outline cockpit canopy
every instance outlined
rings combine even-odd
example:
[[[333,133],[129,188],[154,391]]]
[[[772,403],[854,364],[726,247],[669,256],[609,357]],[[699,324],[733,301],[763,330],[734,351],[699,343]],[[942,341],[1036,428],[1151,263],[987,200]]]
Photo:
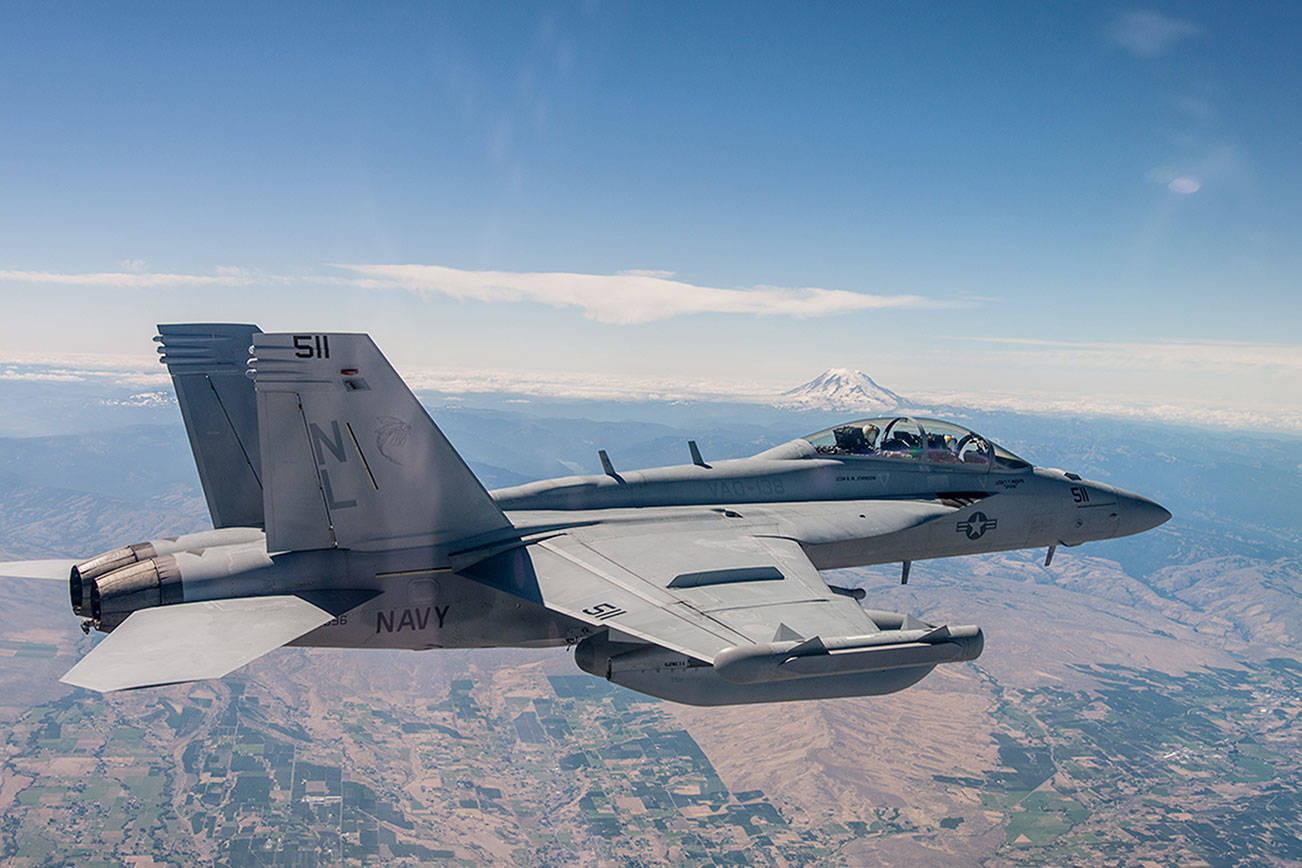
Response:
[[[993,470],[1009,471],[1027,469],[1031,465],[983,436],[956,424],[939,420],[899,416],[864,419],[840,425],[805,437],[820,455],[859,456],[950,465],[978,471]]]

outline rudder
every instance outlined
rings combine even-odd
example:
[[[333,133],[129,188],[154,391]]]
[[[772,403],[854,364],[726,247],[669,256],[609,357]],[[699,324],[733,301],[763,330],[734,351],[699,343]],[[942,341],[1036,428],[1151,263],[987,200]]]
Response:
[[[261,329],[251,324],[159,324],[156,340],[160,345],[158,351],[171,376],[214,528],[263,526],[263,498],[254,389],[245,374],[250,344]]]

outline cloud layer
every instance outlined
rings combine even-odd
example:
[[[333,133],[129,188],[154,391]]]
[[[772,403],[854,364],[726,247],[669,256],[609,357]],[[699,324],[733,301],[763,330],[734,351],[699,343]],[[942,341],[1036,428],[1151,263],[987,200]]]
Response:
[[[726,313],[772,316],[811,317],[873,309],[942,307],[950,304],[916,295],[883,295],[808,287],[784,288],[763,286],[747,289],[730,289],[697,285],[674,279],[671,272],[631,271],[614,274],[589,274],[558,272],[521,272],[465,270],[431,265],[345,264],[336,266],[354,274],[358,284],[377,289],[401,288],[421,295],[441,295],[460,300],[495,301],[529,301],[559,308],[580,308],[589,319],[612,324],[640,324],[689,314]]]
[[[449,396],[495,394],[504,405],[541,398],[612,401],[718,401],[771,404],[793,383],[780,383],[645,376],[589,371],[544,371],[431,368],[402,369],[399,373],[414,390]],[[1269,407],[1225,404],[1214,400],[1131,400],[1104,396],[1048,394],[1021,389],[1013,391],[930,389],[910,387],[912,410],[923,415],[945,415],[955,407],[1087,417],[1104,416],[1160,421],[1237,430],[1302,432],[1302,408],[1285,401]],[[99,385],[108,390],[124,387],[149,389],[126,397],[110,395],[98,400],[107,405],[147,407],[171,402],[169,377],[153,359],[75,354],[0,354],[0,385],[7,381],[32,381],[65,384]],[[1176,365],[1188,364],[1191,353],[1175,350]],[[1268,352],[1270,348],[1253,344],[1243,363],[1258,351]]]
[[[1302,376],[1302,345],[1231,341],[1148,341],[1144,342],[1062,341],[1035,339],[966,337],[956,339],[1004,346],[1003,358],[1013,362],[1034,358],[1035,364],[1074,368],[1086,367],[1118,371],[1159,371],[1247,376]]]

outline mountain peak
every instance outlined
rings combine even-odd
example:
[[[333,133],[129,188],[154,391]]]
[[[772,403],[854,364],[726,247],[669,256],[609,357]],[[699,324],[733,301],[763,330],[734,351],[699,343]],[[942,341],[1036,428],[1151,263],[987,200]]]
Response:
[[[863,371],[847,368],[829,368],[805,384],[782,393],[776,402],[780,406],[807,409],[882,411],[893,409],[906,403],[905,399],[892,391],[881,386]]]

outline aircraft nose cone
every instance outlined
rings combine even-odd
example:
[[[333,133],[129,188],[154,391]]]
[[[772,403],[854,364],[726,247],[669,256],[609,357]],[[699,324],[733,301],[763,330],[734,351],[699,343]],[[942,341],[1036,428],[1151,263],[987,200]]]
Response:
[[[1130,495],[1124,498],[1120,517],[1121,535],[1137,534],[1159,526],[1169,520],[1173,516],[1168,510],[1150,499],[1137,495]]]

